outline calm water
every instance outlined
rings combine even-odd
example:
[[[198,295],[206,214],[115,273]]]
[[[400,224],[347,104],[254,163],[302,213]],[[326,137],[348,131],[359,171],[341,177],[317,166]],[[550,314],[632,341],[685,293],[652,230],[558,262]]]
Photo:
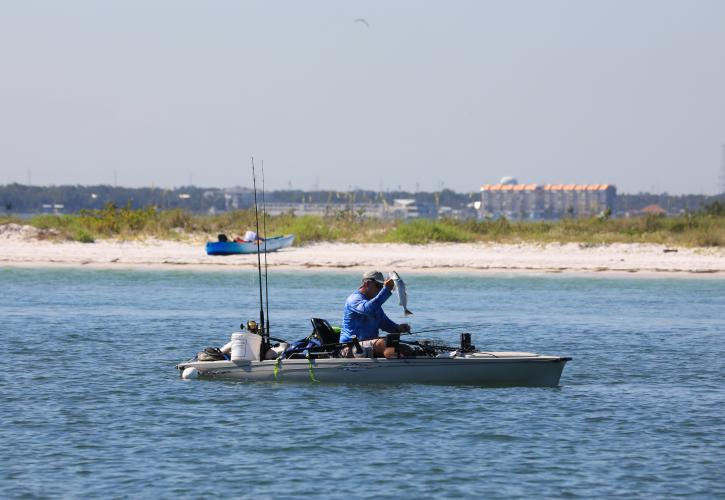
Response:
[[[363,386],[250,384],[180,380],[173,366],[206,346],[221,345],[239,322],[258,316],[253,273],[0,269],[0,331],[4,361],[0,376],[1,427],[0,497],[42,496],[191,497],[211,496],[288,497],[313,494],[324,497],[622,496],[725,496],[725,280],[561,277],[451,277],[407,276],[414,330],[465,321],[473,325],[474,344],[486,350],[524,350],[572,356],[558,389],[493,389],[407,385]],[[309,331],[308,317],[315,315],[338,321],[343,301],[357,283],[357,274],[301,272],[271,275],[271,315],[276,335],[298,339]],[[393,319],[402,320],[402,311],[392,299],[386,309]]]

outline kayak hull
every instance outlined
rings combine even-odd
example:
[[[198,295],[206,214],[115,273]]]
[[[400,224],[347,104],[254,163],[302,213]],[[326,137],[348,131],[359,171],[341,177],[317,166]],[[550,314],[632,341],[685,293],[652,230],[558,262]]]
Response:
[[[206,247],[206,253],[209,255],[221,256],[241,254],[257,254],[257,242],[237,242],[229,241],[227,242],[207,242]],[[266,252],[271,252],[290,247],[293,243],[294,239],[294,235],[286,235],[266,239]],[[265,241],[260,241],[259,248],[261,252],[265,252]]]
[[[188,362],[177,365],[180,373],[189,368],[195,368],[199,378],[232,380],[237,381],[254,381],[319,382],[362,384],[385,384],[408,383],[502,387],[510,386],[557,387],[564,367],[571,358],[554,356],[545,356],[529,353],[476,353],[465,357],[443,358],[420,357],[391,359],[379,358],[330,358],[310,360],[296,359],[253,361],[236,361]]]

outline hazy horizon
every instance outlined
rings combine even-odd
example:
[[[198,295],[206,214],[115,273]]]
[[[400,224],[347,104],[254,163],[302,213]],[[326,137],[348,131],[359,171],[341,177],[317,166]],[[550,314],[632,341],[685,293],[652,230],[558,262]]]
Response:
[[[168,188],[190,184],[209,187],[251,186],[250,155],[265,161],[266,189],[387,190],[476,192],[481,185],[512,175],[522,183],[611,183],[622,193],[718,194],[725,130],[725,2],[715,0],[618,2],[557,0],[423,2],[194,2],[190,0],[102,3],[89,0],[0,2],[0,181],[37,185],[109,185]]]
[[[107,183],[95,184],[55,184],[47,185],[31,184],[30,187],[43,188],[54,188],[79,186],[83,188],[104,187],[123,189],[156,189],[172,191],[177,191],[189,188],[213,190],[217,189],[221,190],[245,188],[253,190],[251,179],[249,185],[242,184],[230,186],[194,185],[162,186],[155,185],[141,186],[112,185]],[[713,196],[717,197],[725,193],[706,194],[700,193],[672,193],[664,191],[660,192],[640,191],[635,192],[627,191],[623,191],[617,188],[617,194],[621,195],[684,196]],[[344,193],[349,191],[346,189],[304,188],[303,187],[290,189],[286,187],[276,188],[271,188],[267,187],[266,192],[279,191],[328,192],[335,192]],[[392,192],[423,193],[433,193],[442,191],[437,189],[423,190],[405,190],[391,189],[383,190],[367,189],[361,187],[353,190],[390,193]],[[481,190],[478,188],[466,191],[453,189],[449,187],[444,187],[443,190],[450,190],[457,194],[478,194]],[[12,183],[3,183],[0,187],[14,184]],[[259,193],[263,192],[259,184],[257,187]],[[19,185],[28,186],[27,183],[18,182]]]

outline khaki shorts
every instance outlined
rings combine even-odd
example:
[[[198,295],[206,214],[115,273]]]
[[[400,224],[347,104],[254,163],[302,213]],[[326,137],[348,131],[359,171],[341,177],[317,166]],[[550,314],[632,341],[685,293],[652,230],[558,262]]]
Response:
[[[357,353],[354,346],[347,346],[343,348],[340,352],[341,357],[350,358],[374,358],[374,347],[375,343],[379,340],[385,340],[383,339],[372,339],[368,340],[360,341],[359,343],[362,348],[362,353]]]

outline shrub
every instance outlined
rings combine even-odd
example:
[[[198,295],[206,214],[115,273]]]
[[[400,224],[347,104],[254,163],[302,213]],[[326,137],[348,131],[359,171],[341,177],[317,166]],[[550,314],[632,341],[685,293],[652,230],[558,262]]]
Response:
[[[720,217],[725,216],[725,201],[721,202],[716,200],[716,201],[706,205],[702,208],[701,213],[706,214],[704,215],[718,216]]]
[[[320,241],[337,239],[334,229],[330,225],[326,224],[323,218],[312,216],[303,216],[299,217],[290,217],[284,223],[279,225],[275,224],[280,232],[287,233],[291,233],[295,235],[295,242],[298,244]]]
[[[432,242],[465,242],[470,241],[474,238],[453,221],[433,221],[425,219],[417,219],[409,222],[405,222],[398,225],[393,231],[389,233],[387,240],[391,242],[399,242],[413,244],[422,244]]]
[[[94,243],[95,241],[94,237],[84,229],[79,229],[75,232],[74,239],[82,243]]]

